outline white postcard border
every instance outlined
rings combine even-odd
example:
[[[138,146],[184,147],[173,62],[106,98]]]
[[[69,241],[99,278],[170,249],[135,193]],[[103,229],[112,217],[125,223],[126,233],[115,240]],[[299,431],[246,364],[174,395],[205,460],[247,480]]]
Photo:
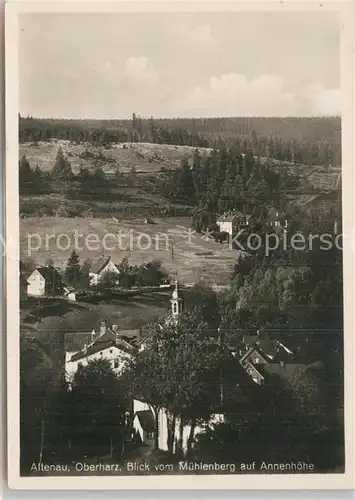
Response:
[[[111,489],[135,490],[144,489],[339,489],[354,489],[354,361],[355,356],[354,343],[354,169],[354,12],[354,3],[341,1],[305,2],[301,0],[275,2],[265,1],[234,2],[207,2],[203,0],[191,2],[161,0],[137,2],[126,0],[111,2],[100,1],[92,2],[65,0],[59,3],[55,0],[32,2],[24,0],[20,2],[10,1],[6,6],[5,46],[6,56],[6,260],[7,357],[8,459],[8,480],[10,489],[47,489],[51,490],[74,489],[106,490]],[[302,11],[319,9],[341,11],[342,39],[341,70],[343,104],[342,125],[342,153],[343,221],[344,234],[349,235],[344,251],[344,345],[346,461],[346,472],[337,474],[303,474],[297,475],[279,474],[237,475],[169,476],[164,475],[101,477],[21,477],[19,470],[19,288],[18,272],[19,252],[19,205],[18,182],[18,16],[21,12],[140,12],[235,11],[290,10]]]

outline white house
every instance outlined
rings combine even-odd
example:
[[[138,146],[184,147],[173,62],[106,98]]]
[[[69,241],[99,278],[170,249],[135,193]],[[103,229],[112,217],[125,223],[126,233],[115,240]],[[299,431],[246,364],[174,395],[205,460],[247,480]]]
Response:
[[[120,273],[117,267],[112,261],[111,256],[107,257],[101,257],[96,261],[92,265],[89,271],[89,277],[91,285],[97,285],[102,278],[105,274],[110,273],[119,275]]]
[[[108,327],[105,322],[101,322],[100,332],[97,337],[94,329],[91,334],[92,341],[77,352],[66,352],[65,366],[66,380],[71,383],[76,372],[80,365],[87,365],[90,360],[105,359],[111,362],[113,370],[119,375],[127,365],[128,361],[135,355],[136,351],[134,344],[139,334],[139,330],[135,331],[136,339],[133,339],[133,331],[126,332],[120,331],[113,327]]]
[[[30,275],[27,279],[27,294],[30,296],[35,296],[40,297],[50,295],[56,295],[62,293],[62,280],[60,275],[56,269],[52,266],[48,266],[46,267],[37,267]]]
[[[231,212],[225,213],[218,218],[216,222],[219,228],[220,232],[225,232],[231,235],[235,234],[239,229],[244,228],[249,226],[250,216],[245,215],[240,212],[235,212]]]
[[[154,447],[155,427],[155,419],[152,411],[149,407],[148,409],[136,410],[134,413],[133,417],[134,439],[137,440],[138,439],[140,443],[144,444],[153,448]],[[144,407],[144,405],[141,406]]]
[[[68,287],[64,286],[63,291],[64,297],[71,301],[76,301],[76,294],[75,290],[70,287]]]
[[[168,421],[166,409],[161,409],[156,416],[153,407],[145,402],[134,398],[133,405],[133,410],[134,414],[133,421],[134,434],[139,437],[142,443],[154,447],[156,427],[156,418],[158,418],[158,448],[162,450],[168,451]],[[177,443],[181,440],[183,453],[186,453],[191,429],[190,423],[182,426],[182,437],[181,434],[180,420],[176,418],[175,427],[175,437],[173,447],[173,453],[177,452]],[[198,434],[213,424],[219,423],[223,423],[225,420],[224,414],[213,414],[210,419],[202,424],[195,427],[193,431],[193,439]]]

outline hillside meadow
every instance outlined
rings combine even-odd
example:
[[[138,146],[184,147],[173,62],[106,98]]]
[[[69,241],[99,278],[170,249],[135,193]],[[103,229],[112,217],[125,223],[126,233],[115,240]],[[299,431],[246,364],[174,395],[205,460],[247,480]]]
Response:
[[[75,233],[79,244],[76,249],[82,261],[89,259],[93,261],[102,254],[110,255],[115,263],[120,263],[125,256],[131,265],[139,265],[156,259],[161,261],[164,268],[172,275],[177,275],[181,284],[191,284],[202,280],[214,284],[224,284],[229,278],[238,257],[238,251],[229,249],[228,244],[221,244],[211,240],[206,241],[204,237],[190,230],[191,220],[187,217],[156,218],[149,224],[145,224],[140,220],[117,220],[100,218],[28,217],[21,220],[20,252],[22,260],[30,257],[34,258],[37,264],[44,264],[50,257],[58,268],[64,268],[75,241]],[[88,235],[100,243],[85,245],[85,239]],[[115,237],[121,233],[120,240]]]
[[[41,141],[34,143],[19,143],[19,157],[25,156],[34,168],[37,164],[42,171],[50,171],[53,167],[59,147],[63,150],[69,161],[75,174],[79,171],[80,167],[86,167],[90,169],[101,167],[106,174],[113,174],[118,170],[122,173],[131,173],[132,169],[138,174],[156,174],[162,170],[173,170],[179,167],[183,158],[191,158],[197,148],[203,156],[212,150],[208,148],[198,148],[187,146],[147,143],[134,143],[130,142],[109,145],[110,147],[96,146],[89,143],[79,144],[69,141],[53,139],[47,142]]]

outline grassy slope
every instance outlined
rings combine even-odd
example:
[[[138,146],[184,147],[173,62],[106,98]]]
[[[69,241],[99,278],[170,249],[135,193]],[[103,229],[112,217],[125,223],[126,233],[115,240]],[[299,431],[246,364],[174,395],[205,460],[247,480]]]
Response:
[[[66,349],[72,351],[80,348],[90,341],[90,335],[83,332],[91,332],[94,328],[98,331],[101,321],[105,319],[111,324],[117,324],[120,329],[137,329],[166,315],[169,311],[171,297],[170,292],[161,292],[157,293],[147,293],[124,299],[96,304],[76,303],[56,299],[56,307],[42,308],[40,324],[36,323],[36,317],[32,318],[28,313],[33,308],[33,304],[23,305],[21,313],[21,329],[28,334],[32,332],[43,341],[47,341],[61,333],[65,333]]]
[[[37,263],[44,263],[47,258],[52,258],[57,266],[64,267],[72,247],[62,250],[58,247],[66,248],[67,242],[67,237],[61,234],[68,235],[73,244],[75,231],[85,236],[78,237],[80,258],[94,260],[103,253],[110,254],[115,262],[120,262],[123,257],[128,257],[130,264],[140,264],[156,259],[161,260],[165,268],[172,274],[178,273],[178,277],[181,282],[187,284],[204,279],[212,283],[223,284],[230,274],[236,259],[236,252],[228,249],[228,246],[211,241],[206,241],[199,235],[193,235],[190,243],[187,239],[187,231],[190,225],[190,218],[178,218],[154,219],[154,224],[145,225],[138,222],[123,220],[117,223],[113,219],[53,218],[40,218],[30,217],[21,220],[21,229],[20,246],[21,258],[29,257],[28,242],[33,242],[33,249],[36,245],[37,241],[41,241],[41,248],[31,252]],[[103,237],[108,233],[116,235],[121,231],[123,235],[120,242],[112,236],[106,238],[106,252],[101,243]],[[90,234],[97,235],[100,244],[85,244],[85,237]],[[139,233],[147,234],[147,237],[142,237],[140,249],[138,243]],[[151,241],[150,248],[146,250],[144,248],[150,237]],[[173,256],[171,249],[173,241]],[[34,234],[39,236],[30,236]]]
[[[178,146],[143,143],[128,143],[115,145],[109,149],[101,148],[89,145],[79,145],[63,141],[54,141],[52,142],[40,142],[36,145],[25,143],[20,145],[19,151],[20,157],[25,154],[32,166],[38,165],[42,170],[49,170],[53,167],[58,149],[61,147],[67,156],[75,173],[83,166],[92,169],[99,166],[108,174],[112,174],[118,169],[123,173],[130,173],[133,166],[139,176],[146,175],[157,175],[162,169],[173,170],[179,167],[184,157],[191,158],[196,148],[185,146]],[[302,186],[306,189],[312,186],[318,189],[333,189],[336,183],[341,168],[334,168],[327,171],[322,167],[299,165],[295,166],[287,165],[287,169],[294,174],[299,175],[302,180]],[[98,158],[100,152],[106,159],[88,158],[82,159],[79,155],[87,150]],[[200,148],[201,154],[208,154],[210,150],[206,148]],[[274,165],[275,170],[280,168],[277,161]],[[136,192],[135,197],[144,195]]]
[[[143,143],[130,143],[120,144],[113,146],[109,149],[96,147],[89,145],[79,145],[63,141],[54,141],[52,142],[39,142],[38,145],[24,143],[19,145],[19,156],[26,155],[29,161],[32,166],[38,165],[42,170],[49,170],[53,167],[58,149],[61,147],[70,162],[75,174],[79,169],[81,165],[89,168],[102,167],[106,173],[114,173],[118,167],[122,173],[129,173],[134,166],[137,173],[142,173],[153,174],[159,172],[162,167],[169,169],[174,169],[179,166],[183,157],[191,158],[196,148],[185,146],[178,146]],[[100,159],[88,158],[82,159],[79,155],[85,152],[86,149],[97,157],[100,151],[106,160]],[[208,149],[200,148],[201,153],[208,153]]]

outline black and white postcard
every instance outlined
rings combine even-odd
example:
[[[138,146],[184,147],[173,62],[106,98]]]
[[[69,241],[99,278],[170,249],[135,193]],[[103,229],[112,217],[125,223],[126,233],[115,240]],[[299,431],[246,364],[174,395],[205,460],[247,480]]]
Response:
[[[71,488],[354,488],[354,376],[353,255],[354,130],[353,7],[352,2],[247,2],[9,2],[6,6],[6,240],[2,241],[7,263],[8,459],[11,488]]]

